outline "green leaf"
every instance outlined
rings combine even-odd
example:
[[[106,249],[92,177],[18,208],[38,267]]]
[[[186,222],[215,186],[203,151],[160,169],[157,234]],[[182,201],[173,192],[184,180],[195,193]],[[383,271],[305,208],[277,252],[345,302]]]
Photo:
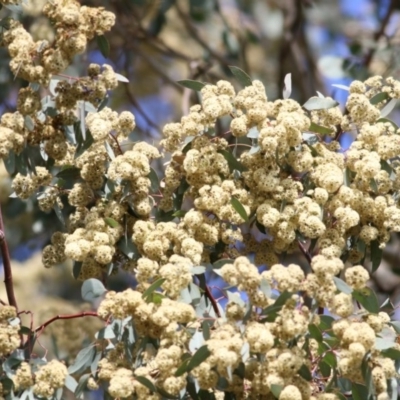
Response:
[[[74,393],[78,385],[78,384],[75,379],[70,375],[68,375],[65,380],[65,384],[64,385],[67,389],[73,393]]]
[[[395,360],[400,360],[400,350],[394,349],[396,348],[391,348],[383,350],[382,350],[380,354],[385,357],[388,358]]]
[[[379,244],[378,240],[373,240],[370,245],[371,248],[370,253],[371,260],[372,264],[372,268],[371,272],[373,273],[377,270],[380,265],[382,259],[383,253],[383,249],[379,248]]]
[[[307,109],[309,111],[317,110],[328,109],[335,107],[339,104],[338,102],[330,98],[322,98],[315,96],[309,99],[303,106],[303,108]]]
[[[315,324],[309,324],[308,328],[309,332],[311,338],[315,339],[319,343],[323,342],[323,338],[322,334],[318,328]]]
[[[279,399],[281,393],[283,389],[283,386],[275,384],[272,384],[270,388],[270,389],[272,393],[275,397],[275,398]]]
[[[83,393],[87,388],[87,384],[89,379],[91,375],[92,374],[89,373],[85,374],[80,377],[79,382],[74,392],[74,394],[76,398],[80,398]]]
[[[248,216],[243,206],[238,199],[232,196],[230,201],[231,203],[231,204],[235,210],[241,217],[245,222],[248,222]]]
[[[138,249],[135,243],[132,242],[131,238],[127,239],[129,237],[125,236],[118,241],[117,246],[120,251],[124,254],[131,260],[137,260],[140,256],[139,250]]]
[[[16,159],[14,151],[10,150],[6,159],[4,159],[4,164],[7,171],[9,175],[10,175],[14,174],[16,166],[16,162],[15,164]]]
[[[371,313],[378,313],[379,311],[379,304],[376,295],[373,290],[368,287],[365,288],[360,290],[354,290],[352,293],[353,298],[361,304],[365,309]]]
[[[386,123],[390,123],[397,132],[398,127],[399,128],[397,124],[393,121],[389,119],[385,118],[381,118],[377,120],[377,122]]]
[[[62,169],[56,176],[57,178],[68,179],[79,179],[81,176],[81,170],[78,168],[74,167],[71,165],[66,165],[66,166],[62,168]]]
[[[140,383],[147,388],[152,392],[156,392],[157,390],[156,386],[147,378],[143,376],[135,376],[135,379]]]
[[[392,110],[396,107],[397,101],[397,99],[391,99],[381,110],[381,117],[383,118],[390,114]]]
[[[334,282],[338,290],[343,293],[347,294],[351,294],[353,291],[353,289],[345,282],[341,279],[337,277],[333,277]]]
[[[189,362],[187,368],[187,372],[189,372],[193,369],[195,368],[208,358],[211,354],[211,353],[206,345],[201,346],[192,357]]]
[[[199,81],[193,80],[179,80],[181,81],[177,81],[177,83],[186,88],[191,89],[195,91],[201,91],[201,90],[206,84]]]
[[[151,184],[151,188],[152,192],[158,192],[160,186],[159,179],[157,175],[157,174],[153,168],[151,168],[148,177],[150,180]]]
[[[292,293],[290,292],[284,291],[286,292],[281,293],[279,297],[275,300],[275,303],[270,306],[269,306],[262,311],[261,315],[267,315],[267,319],[268,321],[273,320],[275,319],[277,314],[291,297],[292,297]]]
[[[310,133],[311,132],[315,132],[324,135],[328,135],[332,133],[333,132],[332,129],[328,128],[327,128],[323,126],[318,125],[312,122],[309,128]]]
[[[319,369],[320,370],[322,375],[326,378],[328,378],[331,374],[331,368],[328,364],[323,361],[320,361],[318,365]]]
[[[249,75],[245,72],[239,68],[235,66],[228,66],[228,67],[238,82],[244,86],[252,86],[252,81]]]
[[[182,375],[187,371],[188,365],[190,361],[191,358],[187,358],[187,359],[182,362],[182,363],[177,369],[175,373],[175,376],[178,377]]]
[[[82,266],[82,262],[79,262],[75,261],[73,267],[73,275],[76,280],[79,276]]]
[[[107,290],[105,288],[103,284],[100,280],[94,278],[90,278],[90,279],[84,281],[82,285],[81,292],[81,293],[83,300],[87,301],[91,301],[99,297],[104,294]]]
[[[69,365],[68,372],[70,374],[77,374],[83,372],[86,368],[90,366],[96,353],[96,348],[97,347],[92,344],[91,345],[79,351],[76,358],[74,362],[70,367]]]
[[[148,287],[144,292],[142,296],[143,299],[148,299],[148,298],[154,291],[162,286],[162,285],[166,280],[166,278],[159,278]]]
[[[97,44],[99,48],[102,55],[106,58],[108,58],[110,53],[110,46],[108,41],[104,35],[101,35],[96,37]]]
[[[332,329],[332,325],[335,320],[333,317],[326,315],[322,315],[321,314],[320,319],[319,329],[323,331],[328,330]]]
[[[235,169],[241,172],[246,171],[246,168],[234,157],[232,153],[226,150],[219,150],[218,153],[222,154],[228,163],[231,173]]]
[[[303,364],[301,368],[298,370],[298,374],[304,379],[307,381],[312,381],[312,376],[310,371],[308,367],[304,364]]]
[[[378,187],[376,182],[374,178],[371,178],[369,181],[370,186],[372,190],[374,193],[378,193]]]
[[[232,259],[221,259],[213,263],[213,269],[220,269],[223,265],[228,264],[233,264],[234,260]]]
[[[109,226],[113,228],[116,228],[120,226],[120,224],[114,219],[109,217],[105,217],[107,218],[104,218],[104,222]]]
[[[383,92],[375,95],[370,99],[370,103],[373,105],[375,105],[382,102],[383,101],[387,100],[389,97],[388,93],[387,92]]]

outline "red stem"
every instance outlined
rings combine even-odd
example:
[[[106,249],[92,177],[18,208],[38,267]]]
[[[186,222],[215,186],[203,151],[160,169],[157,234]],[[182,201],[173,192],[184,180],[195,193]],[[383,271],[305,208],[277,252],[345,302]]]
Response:
[[[6,288],[7,298],[10,306],[14,306],[18,313],[18,308],[14,292],[12,272],[11,266],[10,255],[7,242],[5,236],[5,232],[2,214],[1,205],[0,206],[0,251],[2,256],[4,272],[4,283]]]
[[[218,308],[217,302],[213,296],[208,285],[205,285],[205,294],[206,296],[210,301],[214,310],[214,311],[218,318],[220,318],[221,317],[220,312]]]
[[[53,322],[57,320],[61,320],[79,318],[87,316],[97,317],[100,318],[96,311],[91,311],[89,312],[85,312],[74,314],[62,315],[58,315],[52,318],[44,323],[34,330],[34,332],[38,332],[43,330],[46,326],[50,325]]]

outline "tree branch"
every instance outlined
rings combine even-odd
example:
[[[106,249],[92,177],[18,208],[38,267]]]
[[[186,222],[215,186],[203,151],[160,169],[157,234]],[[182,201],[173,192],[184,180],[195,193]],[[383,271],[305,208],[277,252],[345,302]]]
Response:
[[[62,320],[79,318],[87,316],[97,317],[100,318],[96,311],[91,311],[89,312],[83,312],[75,314],[59,315],[57,315],[44,323],[38,327],[34,330],[35,334],[37,332],[43,331],[42,330],[53,322],[57,320]]]
[[[3,262],[4,274],[4,282],[6,289],[7,296],[9,305],[14,306],[18,313],[18,308],[14,292],[12,272],[11,265],[10,255],[7,242],[5,236],[5,232],[2,213],[1,206],[0,204],[0,250]]]
[[[385,34],[385,32],[386,28],[390,20],[392,15],[395,10],[395,4],[396,4],[398,0],[391,0],[388,6],[387,11],[382,20],[379,29],[375,32],[373,38],[375,43],[376,42]],[[375,52],[375,48],[371,48],[370,50],[365,57],[364,61],[364,65],[367,69],[368,68],[372,60],[373,56]]]
[[[220,318],[221,317],[217,302],[213,296],[209,287],[207,286],[209,285],[205,285],[205,294],[206,296],[210,301],[214,310],[214,311],[218,318]]]

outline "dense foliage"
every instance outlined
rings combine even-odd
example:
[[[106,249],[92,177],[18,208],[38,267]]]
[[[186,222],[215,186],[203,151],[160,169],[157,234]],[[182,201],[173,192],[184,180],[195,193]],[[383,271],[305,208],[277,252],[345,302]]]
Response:
[[[109,65],[89,64],[86,77],[64,75],[74,56],[84,52],[88,41],[97,36],[100,48],[107,54],[109,44],[103,35],[116,23],[113,12],[81,5],[76,0],[52,0],[42,10],[54,28],[54,42],[36,41],[18,20],[3,21],[2,45],[9,51],[11,72],[28,83],[18,91],[17,111],[0,116],[0,155],[12,179],[13,198],[30,199],[43,211],[56,214],[65,228],[54,233],[42,253],[43,266],[51,269],[67,260],[73,260],[72,275],[82,283],[82,298],[92,306],[77,313],[54,315],[38,326],[21,324],[21,315],[35,310],[18,309],[1,212],[0,217],[1,248],[8,302],[0,304],[0,395],[6,399],[57,399],[101,389],[100,395],[108,399],[277,399],[281,400],[396,399],[400,349],[397,339],[400,324],[390,320],[393,307],[389,300],[382,305],[366,283],[381,263],[382,253],[393,232],[400,232],[400,129],[388,117],[400,96],[400,81],[376,76],[339,88],[350,93],[342,111],[338,102],[320,93],[301,104],[291,98],[291,76],[285,76],[283,98],[271,102],[261,81],[254,80],[238,67],[229,67],[235,82],[220,80],[209,84],[194,80],[180,81],[181,86],[196,91],[199,100],[179,122],[165,124],[159,146],[143,141],[131,143],[128,136],[135,128],[135,116],[127,110],[119,113],[106,106],[110,91],[128,82]],[[97,333],[87,331],[91,343],[80,343],[78,355],[65,354],[53,359],[35,354],[40,335],[61,319],[68,330],[78,320],[98,328]],[[136,281],[132,288],[119,292],[107,289],[109,278],[122,269]],[[214,296],[209,283],[217,275],[225,282],[220,294],[229,301],[224,308]],[[284,265],[285,257],[299,248],[306,263]],[[347,150],[340,147],[343,132],[356,132],[356,139]],[[364,267],[366,259],[372,262],[369,270]]]

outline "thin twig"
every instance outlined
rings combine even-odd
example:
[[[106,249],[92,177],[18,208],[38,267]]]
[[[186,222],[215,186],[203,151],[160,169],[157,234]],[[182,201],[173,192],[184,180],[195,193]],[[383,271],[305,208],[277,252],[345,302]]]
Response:
[[[214,310],[214,311],[218,318],[220,318],[221,317],[217,302],[215,298],[214,298],[208,285],[205,285],[205,294],[206,296],[210,301]]]
[[[89,312],[84,312],[75,314],[61,315],[57,315],[44,323],[34,330],[35,334],[37,332],[43,331],[42,330],[53,322],[57,320],[62,320],[79,318],[87,316],[97,317],[100,318],[96,311],[91,311]]]
[[[219,61],[222,66],[228,66],[229,64],[226,59],[219,54],[211,48],[207,42],[201,37],[196,27],[192,24],[190,16],[185,13],[182,9],[180,5],[176,1],[175,7],[181,20],[184,23],[185,27],[193,39],[197,41],[213,58]]]
[[[385,31],[387,26],[396,7],[395,6],[397,2],[398,4],[398,0],[391,0],[388,6],[387,11],[381,22],[379,29],[375,32],[373,38],[375,43],[376,42],[381,38],[381,37],[385,35]],[[372,47],[365,57],[364,62],[364,66],[368,68],[371,62],[376,49],[375,47]]]
[[[6,289],[7,297],[9,305],[14,306],[18,313],[18,308],[16,300],[14,291],[11,264],[10,255],[5,235],[5,231],[2,214],[1,205],[0,206],[0,249],[2,257],[3,262],[4,274],[4,282]]]

